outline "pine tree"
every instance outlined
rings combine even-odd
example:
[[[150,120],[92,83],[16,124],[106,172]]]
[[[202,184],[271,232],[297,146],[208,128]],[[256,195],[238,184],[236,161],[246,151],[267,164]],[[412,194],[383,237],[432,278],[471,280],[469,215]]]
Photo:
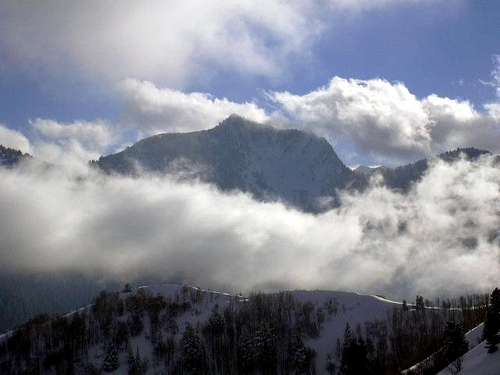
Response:
[[[416,310],[418,311],[425,312],[425,304],[423,296],[421,296],[417,295],[416,300]]]
[[[136,360],[132,349],[129,343],[128,348],[128,360],[127,358],[128,368],[129,374],[133,374],[136,366]]]
[[[341,375],[355,375],[368,373],[368,364],[366,343],[361,336],[357,337],[353,335],[349,324],[347,323],[344,335],[344,339],[342,351],[342,355],[339,373]]]
[[[488,349],[488,353],[492,353],[497,350],[497,346],[496,346],[499,341],[498,336],[498,332],[500,328],[500,290],[497,288],[495,288],[491,295],[490,300],[490,304],[488,307],[486,319],[484,325],[484,336],[487,342],[486,347]]]
[[[206,364],[204,350],[203,345],[199,337],[192,327],[188,325],[185,330],[182,340],[182,360],[184,369],[187,374],[202,374],[206,372]]]
[[[112,372],[119,368],[119,362],[118,353],[116,349],[113,345],[109,345],[106,354],[103,364],[103,371],[108,372]]]
[[[140,354],[138,345],[136,348],[136,352],[135,356],[132,350],[129,345],[128,356],[128,374],[131,375],[143,375],[147,372],[148,366],[148,362],[146,359],[142,360]]]
[[[464,353],[468,350],[468,344],[465,338],[465,334],[462,326],[453,322],[448,322],[445,331],[445,354],[444,352],[446,363],[451,364],[449,368],[453,373],[457,373],[461,371],[462,365],[462,357]]]
[[[497,346],[498,340],[497,335],[499,328],[498,316],[496,316],[493,310],[490,305],[487,312],[487,316],[484,325],[484,336],[486,340],[486,348],[488,349],[488,353],[493,353],[497,350]]]

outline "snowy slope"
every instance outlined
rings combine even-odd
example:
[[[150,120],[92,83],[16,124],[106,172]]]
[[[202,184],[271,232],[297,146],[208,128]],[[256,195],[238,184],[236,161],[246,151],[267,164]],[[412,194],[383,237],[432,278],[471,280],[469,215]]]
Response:
[[[469,348],[475,348],[476,346],[480,346],[481,340],[482,340],[484,323],[479,324],[479,325],[465,333],[465,338],[468,343]],[[403,375],[407,373],[411,373],[411,371],[415,371],[419,368],[425,368],[430,365],[433,361],[435,353],[420,362],[401,372]],[[440,374],[449,373],[448,369],[444,369]]]
[[[325,306],[329,301],[333,301],[338,307],[337,314],[326,320],[321,331],[319,338],[313,339],[306,343],[317,352],[317,373],[321,374],[325,373],[324,365],[328,354],[335,352],[337,339],[342,339],[344,334],[345,329],[347,322],[354,329],[358,324],[363,326],[365,322],[372,322],[377,320],[384,321],[387,319],[388,315],[395,307],[399,307],[402,304],[381,297],[347,292],[327,291],[296,291],[291,294],[301,302],[310,302],[318,306]]]
[[[388,300],[381,297],[347,292],[329,291],[292,291],[291,293],[296,300],[304,303],[308,302],[325,309],[330,304],[335,307],[336,313],[328,317],[324,323],[319,337],[305,341],[307,345],[316,351],[316,366],[317,374],[326,374],[325,366],[327,355],[335,351],[337,339],[342,339],[348,322],[353,330],[359,323],[362,327],[366,321],[385,320],[392,309],[401,305],[400,303]],[[222,306],[236,300],[244,304],[245,298],[230,294],[190,287],[207,295],[202,304],[196,306],[193,312],[189,312],[179,318],[178,325],[181,329],[178,337],[182,335],[182,328],[188,323],[194,326],[198,323],[206,321],[215,305]],[[159,285],[143,287],[153,293],[172,298],[179,298],[184,286],[172,284]],[[139,345],[140,350],[147,353],[152,350],[149,343],[142,336],[134,341],[132,345]],[[125,362],[127,358],[122,358]]]
[[[459,373],[461,375],[500,375],[500,352],[498,349],[495,353],[489,354],[485,348],[485,340],[465,354],[463,358],[462,369]],[[446,368],[437,375],[447,375],[451,374],[450,370]]]
[[[281,293],[261,294],[247,298],[241,296],[172,283],[140,287],[133,291],[110,294],[115,307],[121,299],[128,306],[134,306],[134,302],[127,302],[139,296],[149,296],[142,301],[154,302],[156,296],[163,296],[170,306],[175,306],[161,312],[163,324],[154,333],[151,317],[148,313],[141,314],[143,328],[128,338],[129,347],[135,352],[139,352],[142,359],[147,359],[150,365],[147,374],[154,374],[161,370],[155,362],[155,344],[169,338],[178,348],[188,325],[201,332],[216,310],[220,313],[226,311],[241,311],[247,321],[249,311],[259,311],[255,301],[263,301],[269,305],[273,304],[297,317],[306,310],[311,312],[313,326],[300,325],[304,330],[311,326],[313,331],[303,331],[304,345],[314,350],[315,355],[309,365],[316,368],[316,374],[327,374],[326,365],[330,356],[337,365],[336,355],[337,341],[342,341],[347,322],[354,334],[359,328],[364,337],[368,328],[373,339],[373,333],[388,332],[387,321],[394,309],[400,307],[401,303],[377,296],[335,291],[308,291],[298,290]],[[499,364],[497,355],[487,357],[483,342],[470,351],[464,358],[464,369],[470,374],[500,374],[492,370]],[[99,368],[103,365],[107,349],[104,341],[100,340],[90,346],[88,352],[88,362],[77,364],[77,373],[82,373],[87,363]],[[114,326],[121,324],[129,325],[135,310],[127,308],[120,313],[114,315]],[[477,345],[482,337],[482,324],[465,334],[471,348]],[[128,367],[128,352],[121,349],[118,353],[119,367],[114,374],[126,374]],[[98,300],[95,305],[86,306],[61,316],[65,318],[71,318],[84,311],[86,316],[93,315],[99,305]],[[266,318],[259,317],[259,322],[266,319],[277,311],[263,309]],[[17,332],[9,332],[0,336],[1,343]],[[287,310],[286,306],[294,306],[291,310]],[[0,368],[3,362],[0,354]],[[167,316],[168,311],[176,312]],[[425,360],[419,363],[425,366]],[[411,311],[413,305],[408,305]],[[292,301],[292,305],[285,304]],[[428,307],[433,310],[437,308]]]
[[[245,301],[242,297],[230,295],[231,294],[207,290],[191,286],[167,283],[149,286],[143,286],[138,288],[149,292],[154,295],[159,295],[174,300],[187,300],[186,292],[199,292],[203,297],[200,303],[196,304],[194,308],[178,317],[176,321],[179,331],[176,336],[180,339],[187,325],[195,326],[199,323],[206,322],[215,306],[217,305],[221,307],[235,301]],[[130,345],[134,352],[138,350],[143,358],[151,360],[153,349],[150,339],[148,328],[149,324],[145,323],[145,329],[139,336],[130,338]],[[119,354],[120,367],[115,371],[109,374],[124,375],[128,375],[127,358],[127,352]],[[94,347],[90,356],[97,366],[104,358],[104,348],[100,346]],[[157,374],[157,369],[150,367],[145,375]],[[122,293],[122,297],[126,297],[129,293]],[[122,317],[124,322],[127,316]]]
[[[365,323],[369,321],[385,321],[394,307],[399,307],[399,303],[379,297],[346,292],[326,291],[290,291],[290,296],[300,305],[313,305],[315,314],[319,311],[323,311],[325,318],[322,323],[319,332],[319,336],[308,336],[303,343],[316,351],[315,363],[317,374],[326,374],[326,360],[328,355],[335,352],[338,339],[342,340],[347,322],[354,332],[358,323],[363,329]],[[221,311],[228,305],[238,309],[249,301],[243,297],[189,286],[173,284],[161,284],[140,287],[131,292],[123,292],[119,294],[119,298],[124,300],[133,295],[137,295],[144,292],[152,296],[160,295],[180,306],[187,301],[191,306],[175,316],[174,329],[172,332],[170,323],[165,326],[164,333],[179,343],[187,325],[194,327],[201,326],[207,322],[216,307]],[[140,334],[129,338],[130,346],[134,352],[138,351],[142,358],[146,358],[152,364],[154,347],[151,338],[151,327],[148,314],[144,314],[143,319],[144,328]],[[107,350],[101,342],[89,348],[88,361],[97,368],[101,367]],[[128,356],[127,351],[120,351],[118,355],[120,366],[113,374],[127,374],[128,368],[127,362]],[[86,306],[62,316],[67,318],[83,312],[91,313],[93,306]],[[130,313],[126,312],[117,318],[119,322],[126,322],[130,317]],[[147,374],[156,374],[159,368],[150,366]],[[7,333],[2,340],[6,339],[13,333]]]

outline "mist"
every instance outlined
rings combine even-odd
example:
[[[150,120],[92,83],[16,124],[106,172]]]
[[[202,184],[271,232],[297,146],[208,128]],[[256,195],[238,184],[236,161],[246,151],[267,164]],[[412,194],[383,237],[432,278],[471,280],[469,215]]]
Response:
[[[17,169],[0,169],[0,259],[0,272],[15,275],[74,273],[101,280],[132,282],[145,279],[173,280],[209,287],[243,292],[294,288],[341,290],[382,294],[395,298],[411,298],[418,293],[429,297],[487,291],[500,283],[500,213],[499,201],[500,171],[491,155],[474,162],[463,160],[450,164],[435,162],[421,181],[406,195],[388,190],[376,179],[372,180],[370,188],[362,193],[341,193],[342,207],[318,215],[306,214],[283,204],[259,202],[240,192],[223,193],[213,186],[197,181],[187,181],[174,176],[146,176],[139,178],[106,176],[91,168],[48,167],[29,162]]]

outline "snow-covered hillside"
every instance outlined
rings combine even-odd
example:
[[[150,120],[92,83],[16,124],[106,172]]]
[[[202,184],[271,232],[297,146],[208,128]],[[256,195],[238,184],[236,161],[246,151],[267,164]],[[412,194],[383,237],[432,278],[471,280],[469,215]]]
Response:
[[[93,325],[111,324],[117,347],[116,357],[118,368],[111,373],[118,374],[128,374],[130,353],[122,347],[119,331],[125,327],[129,327],[131,333],[126,335],[126,346],[137,356],[148,363],[146,374],[155,374],[162,368],[159,364],[158,343],[169,342],[174,348],[182,347],[188,327],[193,327],[200,336],[215,318],[227,314],[223,311],[245,311],[249,300],[241,296],[174,284],[163,284],[141,287],[134,291],[122,292],[116,296],[98,297],[95,304],[64,315],[60,318],[70,322],[81,321],[92,332]],[[285,293],[263,295],[257,298],[256,310],[260,306],[271,314],[276,311],[271,305],[292,306],[288,311],[292,322],[289,329],[294,329],[292,324],[300,326],[300,330],[304,330],[304,345],[315,352],[312,365],[317,374],[326,374],[327,357],[334,354],[338,340],[342,340],[347,322],[354,328],[358,325],[364,329],[364,323],[386,319],[394,307],[400,304],[379,297],[342,292],[316,291],[293,291]],[[109,353],[106,336],[89,334],[88,341],[87,360],[76,360],[74,370],[79,373],[90,368],[99,369],[106,363]],[[10,332],[0,337],[0,369],[7,369],[7,373],[12,370],[12,363],[1,357],[2,347],[22,346],[22,337],[16,337],[16,332]],[[48,329],[53,330],[54,321],[44,320],[29,324],[28,332],[38,332],[30,345],[44,347],[50,344],[39,337]],[[99,317],[110,309],[120,311],[108,324]],[[134,305],[145,302],[144,313],[137,314]],[[266,326],[266,316],[258,318],[256,329],[261,325]],[[159,307],[155,315],[151,306],[157,303]],[[29,364],[18,365],[20,370]],[[49,366],[45,373],[53,373]],[[261,306],[258,298],[263,298]],[[161,301],[155,298],[161,296]],[[136,320],[140,316],[140,321]]]
[[[468,345],[469,349],[474,348],[480,344],[482,340],[484,323],[482,323],[465,333],[465,339]],[[432,353],[431,355],[418,363],[403,371],[402,370],[402,375],[409,374],[413,374],[413,371],[421,370],[427,368],[431,368],[433,364],[434,357],[437,353]],[[454,365],[450,364],[450,366],[441,371],[439,374],[449,374]]]
[[[337,340],[342,340],[347,323],[354,328],[359,325],[363,327],[366,322],[385,321],[395,307],[400,307],[401,303],[375,296],[347,292],[329,291],[291,291],[290,294],[298,301],[305,304],[310,303],[317,309],[324,309],[326,313],[326,318],[317,338],[311,338],[305,341],[306,345],[310,347],[316,351],[316,374],[327,374],[325,367],[327,356],[336,350]],[[193,287],[188,287],[193,291],[200,292],[207,297],[197,304],[192,311],[182,315],[178,318],[177,323],[180,328],[177,336],[182,337],[183,329],[187,324],[195,326],[208,320],[215,306],[224,306],[235,302],[240,303],[245,303],[246,299],[242,297],[220,292],[201,289]],[[175,299],[181,299],[186,287],[174,284],[165,284],[143,287],[141,289],[147,290],[153,294]],[[140,350],[147,353],[153,350],[144,338],[144,336],[132,341],[132,345],[139,345]],[[126,368],[125,355],[122,359],[124,366],[120,366]],[[115,372],[119,375],[123,372]],[[329,309],[332,313],[328,314]]]
[[[485,342],[483,341],[466,353],[463,357],[462,368],[459,374],[462,375],[496,375],[500,374],[500,351],[498,350],[494,353],[488,353],[485,347]],[[452,374],[449,368],[446,368],[437,375],[448,375]]]
[[[320,333],[319,337],[307,341],[307,344],[317,352],[317,373],[320,374],[326,373],[323,365],[326,363],[328,354],[335,354],[337,338],[342,340],[347,323],[354,328],[359,325],[363,327],[366,322],[386,321],[392,310],[396,307],[400,307],[400,303],[375,296],[344,292],[328,291],[295,291],[291,294],[300,301],[313,303],[316,306],[320,307],[329,306],[331,301],[336,305],[338,313],[333,317],[326,320]]]
[[[292,291],[252,294],[245,297],[178,284],[160,284],[132,289],[127,287],[122,292],[100,293],[93,304],[57,317],[39,316],[20,327],[0,337],[0,374],[16,374],[32,371],[53,374],[71,372],[77,374],[99,374],[103,373],[126,374],[242,374],[340,374],[342,366],[350,367],[349,374],[359,374],[357,363],[359,359],[363,369],[375,374],[399,374],[402,369],[422,360],[443,346],[443,334],[447,319],[461,319],[461,312],[456,308],[425,307],[421,298],[416,305],[399,303],[382,297],[335,291]],[[467,334],[470,343],[477,343],[481,334],[481,326]],[[478,309],[466,310],[473,313]]]

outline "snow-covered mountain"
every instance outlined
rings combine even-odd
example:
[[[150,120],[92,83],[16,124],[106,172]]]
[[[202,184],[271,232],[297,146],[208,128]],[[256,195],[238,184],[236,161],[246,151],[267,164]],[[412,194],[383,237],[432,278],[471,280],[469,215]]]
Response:
[[[132,174],[139,174],[143,172],[168,172],[198,178],[216,184],[221,190],[231,190],[236,189],[250,193],[259,200],[280,200],[309,212],[317,212],[337,202],[336,189],[341,189],[355,184],[357,179],[353,172],[342,163],[329,143],[323,138],[298,130],[282,130],[250,121],[236,115],[232,115],[214,128],[208,130],[189,133],[156,135],[141,141],[116,154],[101,157],[96,163],[103,170],[109,173]]]

